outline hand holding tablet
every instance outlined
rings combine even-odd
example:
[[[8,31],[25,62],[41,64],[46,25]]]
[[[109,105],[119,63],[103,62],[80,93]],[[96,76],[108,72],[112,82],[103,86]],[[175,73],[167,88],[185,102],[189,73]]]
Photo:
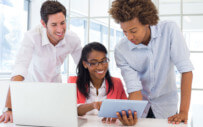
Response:
[[[105,99],[105,101],[104,99],[100,108],[99,115],[98,113],[99,117],[116,118],[117,118],[117,117],[116,113],[119,112],[121,116],[122,116],[122,115],[121,111],[125,111],[128,117],[128,110],[132,110],[130,111],[134,114],[135,110],[137,113],[137,118],[140,118],[141,117],[146,106],[148,102],[146,101],[130,100],[111,99]]]

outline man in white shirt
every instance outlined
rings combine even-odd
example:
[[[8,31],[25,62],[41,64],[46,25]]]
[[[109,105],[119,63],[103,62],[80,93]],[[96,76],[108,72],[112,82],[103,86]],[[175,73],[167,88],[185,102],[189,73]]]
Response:
[[[31,30],[26,33],[22,42],[22,45],[18,53],[11,80],[14,81],[21,81],[26,80],[24,81],[39,82],[61,82],[60,68],[68,54],[71,54],[76,64],[78,63],[81,53],[82,48],[81,45],[80,40],[76,34],[72,32],[66,30],[66,10],[64,6],[60,3],[56,1],[47,1],[43,3],[40,11],[41,15],[41,25]],[[0,116],[0,122],[5,122],[5,123],[9,121],[13,122],[12,113],[11,101],[10,94],[10,90],[9,90],[6,103],[6,107],[4,111],[2,116]]]

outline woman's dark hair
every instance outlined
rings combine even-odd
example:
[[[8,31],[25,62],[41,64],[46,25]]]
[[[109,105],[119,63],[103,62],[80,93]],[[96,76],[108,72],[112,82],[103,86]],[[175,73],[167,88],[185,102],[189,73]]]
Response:
[[[48,16],[52,14],[55,14],[61,12],[63,13],[66,18],[66,8],[59,2],[55,0],[48,0],[46,1],[42,4],[40,12],[41,16],[41,18],[45,23],[46,25],[48,21]]]
[[[89,97],[90,87],[90,75],[88,69],[84,68],[83,63],[83,61],[87,61],[89,55],[93,50],[95,51],[99,51],[104,53],[107,54],[107,51],[105,47],[101,43],[95,42],[91,42],[93,43],[90,43],[85,46],[84,47],[82,51],[80,60],[77,66],[77,86],[80,92],[87,98]],[[113,82],[112,82],[109,70],[107,70],[107,72],[105,76],[106,79],[109,85],[109,90],[108,88],[107,94],[109,93],[112,88],[113,90]]]

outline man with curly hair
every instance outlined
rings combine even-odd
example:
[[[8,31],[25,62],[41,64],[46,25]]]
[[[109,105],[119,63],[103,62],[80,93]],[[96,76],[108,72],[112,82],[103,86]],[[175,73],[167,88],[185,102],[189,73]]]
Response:
[[[119,23],[125,35],[116,46],[115,51],[115,58],[117,65],[121,70],[122,75],[126,84],[127,90],[129,94],[129,100],[148,100],[148,104],[143,115],[147,118],[161,118],[166,119],[167,117],[169,123],[179,124],[181,122],[187,123],[190,103],[192,81],[193,73],[192,75],[193,66],[189,58],[189,52],[182,34],[178,27],[174,22],[168,21],[158,22],[159,19],[157,9],[151,0],[115,0],[112,4],[112,6],[109,11],[110,14],[117,23]],[[178,94],[176,84],[174,64],[181,75],[181,98],[179,112],[177,107],[178,103]],[[124,111],[123,110],[122,118],[119,114],[117,114],[120,121],[125,125],[132,125],[136,124],[137,119],[133,119],[131,110],[129,113],[130,115],[128,119]]]

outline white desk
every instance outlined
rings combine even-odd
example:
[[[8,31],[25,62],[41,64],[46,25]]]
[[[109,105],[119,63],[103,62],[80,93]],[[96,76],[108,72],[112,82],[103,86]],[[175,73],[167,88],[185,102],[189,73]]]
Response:
[[[122,125],[119,121],[119,120],[114,124],[109,124],[103,123],[101,122],[101,118],[100,118],[97,116],[89,115],[87,115],[83,117],[78,117],[78,121],[79,127],[96,127],[113,126],[122,126]],[[144,119],[138,119],[138,123],[134,126],[137,127],[190,127],[192,126],[188,125],[182,123],[178,125],[168,124],[167,119],[146,119],[142,118]],[[6,123],[8,124],[0,123],[0,127],[29,127],[27,126],[18,126],[12,123]]]

